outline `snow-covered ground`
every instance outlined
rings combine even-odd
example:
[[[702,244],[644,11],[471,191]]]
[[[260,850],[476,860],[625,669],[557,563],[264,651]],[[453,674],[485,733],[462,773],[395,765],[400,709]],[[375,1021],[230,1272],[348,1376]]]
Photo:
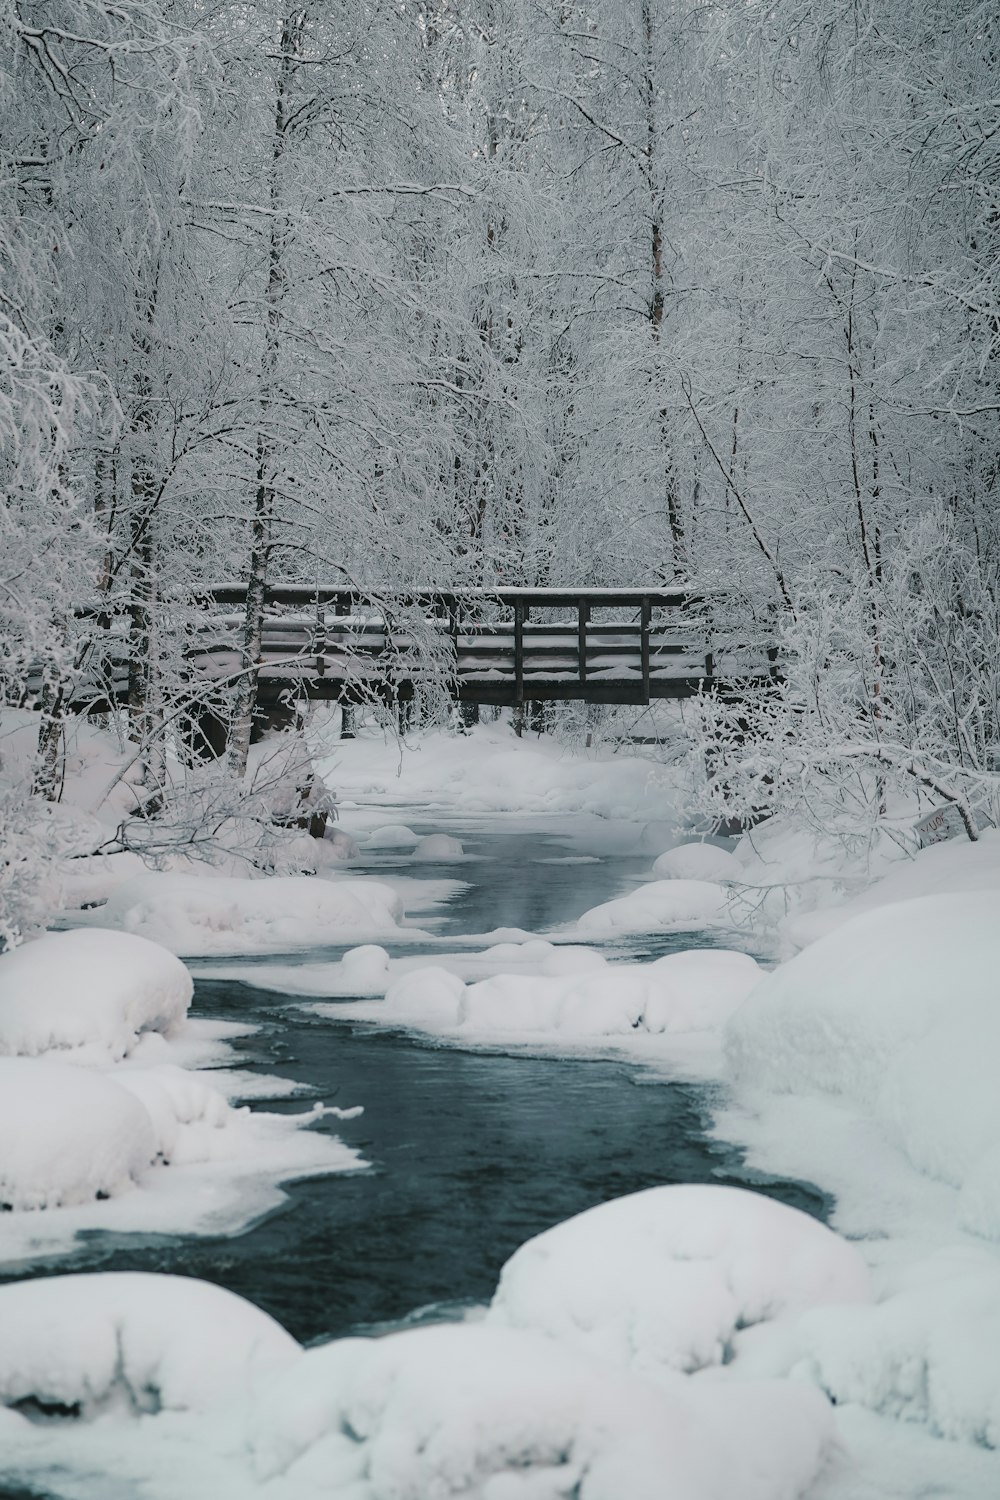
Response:
[[[836,1198],[830,1227],[753,1193],[715,1186],[659,1188],[600,1206],[527,1242],[508,1262],[484,1319],[303,1350],[256,1309],[199,1282],[107,1274],[0,1287],[0,1450],[7,1475],[68,1496],[104,1496],[109,1481],[154,1500],[221,1495],[344,1500],[654,1500],[995,1500],[1000,1483],[1000,835],[913,852],[897,831],[862,848],[772,823],[728,849],[699,843],[682,827],[683,785],[643,757],[569,751],[491,727],[468,737],[429,736],[406,750],[365,737],[331,751],[325,775],[342,793],[340,856],[313,879],[170,872],[109,883],[101,926],[45,938],[0,961],[0,1178],[0,1251],[9,1259],[67,1246],[82,1228],[236,1227],[272,1200],[283,1178],[358,1164],[349,1147],[307,1126],[317,1118],[233,1110],[211,1065],[227,1042],[185,1018],[191,985],[171,950],[206,956],[353,943],[341,960],[224,968],[342,1020],[421,1031],[457,1045],[626,1053],[644,1063],[718,1079],[717,1135],[747,1147],[749,1166],[812,1181]],[[444,813],[561,819],[572,861],[626,853],[646,860],[631,887],[545,935],[520,932],[477,945],[432,940],[417,957],[391,954],[407,912],[428,916],[455,886],[432,878],[416,902],[422,866],[468,861]],[[695,927],[721,943],[639,962],[622,939]],[[785,959],[769,971],[739,949],[750,944]]]

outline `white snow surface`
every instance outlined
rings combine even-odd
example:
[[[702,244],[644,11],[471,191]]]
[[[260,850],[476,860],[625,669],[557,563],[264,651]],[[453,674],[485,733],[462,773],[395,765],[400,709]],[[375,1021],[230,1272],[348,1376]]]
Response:
[[[1000,831],[986,828],[975,843],[960,837],[918,851],[913,857],[899,860],[883,875],[847,901],[789,918],[781,924],[780,933],[787,946],[796,950],[839,927],[856,915],[886,905],[930,895],[995,892],[1000,898]]]
[[[273,951],[396,934],[403,911],[402,900],[389,886],[373,880],[344,878],[325,879],[300,876],[236,879],[150,873],[116,889],[100,912],[101,921],[147,937],[174,953],[190,956]]]
[[[712,1383],[665,1376],[655,1385],[533,1333],[471,1324],[425,1328],[377,1339],[345,1339],[298,1354],[252,1308],[222,1308],[224,1294],[206,1286],[200,1309],[192,1282],[161,1298],[178,1331],[143,1313],[160,1302],[165,1278],[144,1278],[141,1313],[123,1312],[123,1289],[110,1288],[91,1315],[79,1311],[85,1290],[66,1297],[68,1316],[55,1328],[36,1307],[47,1337],[24,1352],[26,1376],[13,1371],[9,1399],[79,1400],[84,1421],[37,1425],[12,1412],[0,1413],[5,1455],[23,1474],[74,1471],[74,1494],[99,1497],[110,1479],[152,1500],[255,1495],[270,1500],[567,1500],[733,1500],[795,1500],[806,1495],[836,1445],[831,1410],[822,1396],[805,1384],[781,1380]],[[18,1328],[17,1354],[28,1342]],[[212,1382],[221,1401],[210,1406]],[[21,1285],[9,1289],[17,1306]],[[205,1327],[190,1326],[199,1311]]]
[[[26,1263],[68,1254],[79,1248],[79,1237],[89,1232],[218,1235],[239,1233],[285,1199],[279,1184],[309,1176],[354,1170],[365,1165],[360,1153],[332,1134],[308,1128],[327,1115],[349,1119],[356,1111],[315,1107],[291,1114],[230,1107],[223,1094],[224,1083],[167,1065],[148,1069],[123,1065],[110,1074],[33,1059],[0,1059],[0,1201],[29,1212],[0,1213],[0,1263]]]
[[[792,1320],[806,1308],[818,1305],[868,1303],[872,1295],[867,1267],[858,1250],[812,1217],[757,1193],[715,1185],[687,1184],[654,1188],[594,1207],[526,1242],[505,1265],[487,1319],[492,1324],[542,1331],[587,1353],[655,1379],[665,1371],[693,1372],[728,1361],[739,1330]]]
[[[81,929],[44,935],[0,957],[0,1054],[36,1056],[58,1050],[72,1060],[83,1062],[114,1062],[132,1053],[144,1033],[155,1032],[170,1038],[180,1033],[193,991],[192,979],[180,960],[144,937],[112,930]]]
[[[611,748],[576,751],[551,739],[517,739],[508,725],[479,725],[466,736],[431,731],[401,746],[377,732],[316,750],[317,769],[330,786],[335,786],[345,808],[354,800],[366,805],[412,803],[468,812],[591,813],[601,818],[672,826],[669,814],[684,805],[683,779],[654,760],[640,755],[615,755]]]
[[[833,1435],[829,1408],[813,1389],[786,1381],[703,1387],[677,1376],[657,1387],[534,1333],[468,1324],[421,1329],[376,1340],[343,1340],[308,1352],[297,1364],[260,1384],[250,1429],[256,1474],[265,1481],[284,1476],[294,1493],[311,1494],[317,1482],[341,1500],[427,1500],[431,1497],[503,1500],[664,1500],[787,1500],[802,1494],[821,1466]]]
[[[253,1378],[301,1360],[301,1347],[271,1317],[231,1292],[194,1278],[129,1272],[60,1276],[0,1286],[0,1403],[77,1408],[83,1420],[110,1414],[122,1419],[161,1411],[205,1409],[236,1393],[247,1392]]]
[[[871,1121],[919,1172],[959,1189],[958,1224],[965,1229],[1000,1240],[1000,1094],[995,1083],[1000,1069],[1000,891],[925,897],[878,907],[854,917],[766,977],[729,1024],[727,1050],[735,1081],[747,1091],[831,1096]]]
[[[646,932],[717,926],[726,922],[726,893],[717,882],[700,879],[673,878],[650,882],[623,896],[601,904],[585,912],[574,925],[574,930],[591,939]]]
[[[721,883],[732,881],[741,882],[745,877],[745,869],[736,856],[728,851],[706,843],[687,843],[675,847],[659,855],[653,866],[653,873],[659,879],[679,879],[705,881]]]

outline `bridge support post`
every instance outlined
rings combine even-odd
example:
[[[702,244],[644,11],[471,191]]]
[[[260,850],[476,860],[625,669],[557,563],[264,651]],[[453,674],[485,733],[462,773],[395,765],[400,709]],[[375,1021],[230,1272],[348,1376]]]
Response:
[[[650,646],[651,602],[648,596],[644,596],[641,602],[640,625],[641,637],[640,641],[641,657],[642,689],[644,700],[648,705],[650,699]]]
[[[341,723],[340,736],[341,740],[356,738],[355,705],[341,701]]]
[[[514,605],[514,656],[515,678],[515,699],[518,706],[523,705],[524,697],[524,625],[529,613],[527,607],[517,601]]]
[[[587,676],[587,628],[590,618],[590,606],[581,602],[577,608],[577,638],[578,672],[580,682],[585,684]]]

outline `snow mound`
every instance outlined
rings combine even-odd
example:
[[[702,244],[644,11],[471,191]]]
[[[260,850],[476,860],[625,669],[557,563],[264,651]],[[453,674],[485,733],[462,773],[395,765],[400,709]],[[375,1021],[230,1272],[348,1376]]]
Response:
[[[512,1500],[662,1500],[665,1494],[688,1500],[790,1500],[802,1494],[819,1470],[833,1433],[829,1408],[816,1390],[789,1382],[695,1384],[677,1376],[668,1388],[658,1388],[531,1334],[468,1324],[420,1329],[373,1340],[343,1340],[307,1352],[294,1366],[261,1383],[248,1432],[259,1483],[283,1477],[291,1492],[322,1475],[328,1493],[366,1500],[420,1500],[433,1496]]]
[[[153,1123],[145,1107],[125,1088],[108,1077],[87,1070],[45,1060],[0,1057],[0,1209],[47,1209],[113,1197],[128,1191],[154,1159],[158,1148]]]
[[[191,956],[246,952],[273,951],[339,941],[349,937],[395,933],[403,906],[397,894],[383,883],[362,879],[319,880],[305,876],[271,877],[260,880],[149,874],[114,892],[102,912],[102,919],[159,942],[172,952]]]
[[[923,1276],[905,1290],[873,1308],[817,1309],[803,1318],[798,1332],[805,1351],[795,1373],[805,1375],[840,1404],[856,1404],[893,1419],[922,1424],[938,1437],[1000,1449],[1000,1268],[970,1260],[964,1265],[954,1252],[922,1266]]]
[[[504,1036],[530,1040],[549,1035],[573,1039],[707,1031],[719,1028],[757,983],[761,972],[753,959],[744,954],[712,950],[673,954],[648,965],[590,963],[595,956],[584,949],[568,955],[564,969],[556,961],[550,974],[501,973],[467,985],[452,971],[434,965],[406,972],[389,984],[384,1001],[337,1007],[335,1014],[467,1038]]]
[[[651,854],[658,856],[680,845],[685,839],[685,834],[679,830],[677,823],[667,820],[652,820],[643,826],[636,841],[635,846],[637,852]]]
[[[153,1124],[157,1146],[156,1155],[166,1165],[186,1165],[238,1154],[239,1150],[232,1137],[240,1133],[239,1126],[253,1120],[247,1112],[232,1109],[223,1094],[194,1074],[171,1064],[160,1066],[118,1070],[115,1079],[143,1105]]]
[[[1000,1239],[1000,1097],[995,1084],[1000,1061],[1000,892],[974,892],[926,897],[881,907],[857,916],[768,975],[731,1022],[727,1035],[727,1055],[736,1080],[750,1090],[829,1095],[869,1116],[920,1172],[960,1189],[959,1221],[966,1229]]]
[[[253,1378],[300,1360],[301,1348],[270,1316],[226,1290],[192,1278],[142,1273],[97,1273],[54,1277],[0,1286],[0,1402],[38,1416],[46,1414],[91,1418],[111,1411],[117,1418],[175,1410],[198,1410],[246,1390]]]
[[[337,860],[344,861],[356,859],[360,853],[360,848],[356,840],[344,830],[329,823],[324,831],[324,849],[328,845],[327,854],[334,854]]]
[[[678,879],[717,882],[740,881],[745,878],[744,868],[732,853],[709,844],[701,843],[689,843],[674,848],[659,855],[653,866],[653,872],[660,879]]]
[[[424,862],[433,862],[454,860],[463,856],[464,850],[460,840],[441,833],[429,835],[420,839],[413,851],[414,860]]]
[[[698,879],[670,879],[651,882],[624,896],[592,908],[583,914],[576,925],[580,931],[593,936],[649,932],[670,928],[713,925],[723,921],[725,912],[725,893],[717,883]]]
[[[376,945],[363,945],[346,952],[340,962],[342,984],[354,994],[384,993],[390,968],[390,956],[384,948]]]
[[[487,1319],[490,1324],[541,1331],[580,1350],[655,1378],[665,1370],[691,1372],[728,1361],[737,1332],[753,1325],[791,1320],[809,1306],[828,1303],[866,1303],[871,1296],[866,1265],[855,1247],[806,1214],[749,1191],[719,1186],[678,1185],[654,1188],[598,1206],[552,1228],[521,1246],[505,1265]]]
[[[412,849],[421,842],[420,837],[411,829],[405,825],[397,824],[389,824],[374,830],[363,840],[365,851],[384,849],[394,850],[399,849]]]
[[[161,946],[129,933],[89,929],[48,934],[0,957],[0,1054],[34,1056],[57,1049],[70,1051],[78,1062],[114,1062],[129,1054],[145,1031],[174,1035],[184,1021],[193,991],[192,979],[181,962]]]

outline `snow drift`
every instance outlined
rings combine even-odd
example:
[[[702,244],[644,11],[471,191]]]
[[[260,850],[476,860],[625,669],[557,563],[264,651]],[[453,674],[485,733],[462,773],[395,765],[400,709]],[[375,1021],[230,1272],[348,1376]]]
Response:
[[[401,898],[388,886],[372,880],[341,878],[328,880],[304,876],[272,877],[257,880],[148,874],[115,891],[101,913],[102,919],[161,944],[172,952],[190,956],[229,953],[273,951],[394,934],[403,914]]]
[[[883,906],[857,916],[766,976],[728,1026],[727,1051],[735,1082],[748,1091],[830,1096],[873,1120],[919,1171],[959,1189],[959,1223],[977,1233],[1000,1239],[1000,1096],[995,1085],[1000,1063],[1000,892],[972,892],[928,897]]]

